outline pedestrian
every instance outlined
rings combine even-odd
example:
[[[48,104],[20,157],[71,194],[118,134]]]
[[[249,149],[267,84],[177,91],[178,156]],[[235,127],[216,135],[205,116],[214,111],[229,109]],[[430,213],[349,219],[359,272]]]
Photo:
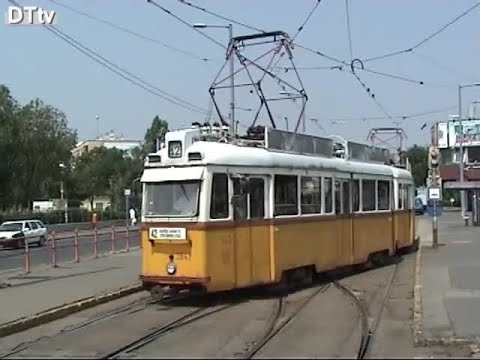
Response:
[[[132,207],[131,207],[129,212],[130,216],[131,225],[134,226],[135,226],[137,221],[136,218],[135,209]]]

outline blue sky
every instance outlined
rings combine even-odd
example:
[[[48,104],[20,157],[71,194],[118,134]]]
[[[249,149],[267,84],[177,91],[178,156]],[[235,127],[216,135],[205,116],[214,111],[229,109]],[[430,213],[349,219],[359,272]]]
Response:
[[[364,63],[369,69],[425,82],[423,86],[362,71],[356,71],[390,115],[401,116],[439,109],[443,112],[393,123],[391,119],[362,121],[358,118],[385,116],[381,109],[374,103],[351,73],[337,70],[299,70],[308,98],[306,117],[319,119],[327,134],[334,133],[355,141],[365,142],[370,128],[400,126],[407,132],[407,146],[414,143],[427,144],[430,126],[420,131],[421,125],[447,119],[449,113],[457,113],[457,84],[480,82],[480,6],[434,38],[409,53]],[[142,138],[153,117],[157,114],[169,121],[171,128],[205,120],[205,115],[176,106],[133,85],[94,62],[40,26],[10,26],[2,24],[0,28],[2,47],[0,51],[0,82],[9,86],[14,96],[22,102],[37,96],[66,113],[71,127],[78,129],[79,139],[92,138],[96,133],[96,114],[100,115],[100,129],[102,133],[112,129],[128,138]],[[57,24],[58,28],[117,64],[162,89],[204,109],[209,109],[208,89],[223,62],[225,50],[144,0],[56,0],[170,45],[213,60],[206,62],[160,45],[145,41],[72,12],[50,1],[18,0],[21,5],[37,5],[50,10],[57,10]],[[425,0],[421,1],[349,0],[353,57],[363,59],[411,47],[475,4],[475,0]],[[293,36],[315,4],[317,0],[190,0],[195,4],[241,22],[267,30],[282,30]],[[344,0],[323,0],[294,42],[350,63]],[[188,23],[229,24],[224,21],[173,0],[155,0]],[[301,67],[319,67],[337,64],[295,46],[294,51],[295,65]],[[239,107],[254,108],[258,99],[239,90],[237,95]],[[226,45],[228,37],[226,29],[205,29],[205,33]],[[464,90],[463,102],[467,111],[468,103],[480,97],[480,88]],[[252,112],[238,110],[235,117],[245,125],[251,124]],[[280,118],[298,105],[291,102],[274,113]],[[307,119],[307,133],[322,135],[321,129]],[[234,35],[249,35],[253,31],[234,24]],[[228,114],[228,97],[219,97],[222,108]],[[4,0],[0,3],[4,12],[10,4]],[[339,118],[354,118],[353,120],[331,121]],[[278,120],[277,125],[284,128],[284,121]],[[272,45],[263,47],[266,52]]]

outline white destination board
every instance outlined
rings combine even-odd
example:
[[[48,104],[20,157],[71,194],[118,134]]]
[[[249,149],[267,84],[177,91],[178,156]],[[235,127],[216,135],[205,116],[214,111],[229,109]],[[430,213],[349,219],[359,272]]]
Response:
[[[149,231],[149,238],[152,240],[185,240],[186,238],[186,229],[184,228],[150,228]]]

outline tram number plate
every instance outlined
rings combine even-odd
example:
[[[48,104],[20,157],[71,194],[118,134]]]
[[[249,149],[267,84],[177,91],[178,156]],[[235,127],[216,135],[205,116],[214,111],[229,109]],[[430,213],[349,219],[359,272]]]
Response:
[[[186,238],[186,229],[184,228],[150,228],[149,231],[149,238],[152,240],[185,240]]]

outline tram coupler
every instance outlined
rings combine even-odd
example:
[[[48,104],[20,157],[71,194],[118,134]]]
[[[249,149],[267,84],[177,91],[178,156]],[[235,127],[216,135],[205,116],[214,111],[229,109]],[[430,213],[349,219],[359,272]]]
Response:
[[[160,302],[168,298],[171,298],[177,296],[179,292],[177,288],[169,286],[170,285],[155,285],[150,289],[150,293],[152,297],[156,302]]]

